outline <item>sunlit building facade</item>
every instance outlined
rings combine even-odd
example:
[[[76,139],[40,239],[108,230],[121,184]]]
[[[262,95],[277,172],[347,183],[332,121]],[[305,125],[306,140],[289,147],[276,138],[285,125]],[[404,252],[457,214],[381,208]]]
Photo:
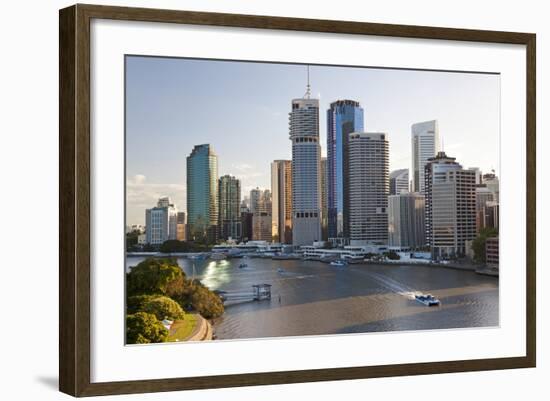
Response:
[[[463,169],[461,165],[455,161],[455,158],[449,157],[443,152],[439,152],[436,157],[429,159],[425,169],[425,188],[426,206],[425,210],[426,228],[426,240],[432,251],[432,257],[436,259],[457,257],[465,255],[466,251],[465,242],[474,239],[476,235],[476,198],[475,171]]]
[[[389,145],[386,133],[352,133],[349,137],[349,185],[350,245],[387,244],[388,238],[388,215],[387,211],[389,190]]]
[[[292,244],[292,162],[289,160],[276,160],[271,163],[271,183],[272,205],[272,233],[273,241],[288,244]]]

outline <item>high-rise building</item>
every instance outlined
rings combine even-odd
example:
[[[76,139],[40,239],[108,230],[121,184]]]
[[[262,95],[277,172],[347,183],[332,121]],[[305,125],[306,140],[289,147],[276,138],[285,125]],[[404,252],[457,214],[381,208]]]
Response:
[[[381,244],[387,244],[388,238],[388,217],[387,212],[389,189],[389,146],[386,133],[352,133],[349,137],[349,191],[350,245]]]
[[[171,203],[170,198],[166,197],[158,199],[157,206],[146,210],[146,243],[154,245],[159,245],[168,240],[177,239],[177,210],[174,204]]]
[[[406,192],[401,192],[400,194],[388,196],[388,245],[405,248],[419,248],[425,246],[425,198],[422,194]]]
[[[185,212],[179,212],[177,213],[176,224],[177,224],[176,229],[176,239],[180,241],[185,241],[186,239],[186,216]]]
[[[465,241],[473,240],[476,235],[476,216],[475,171],[465,169],[451,157],[447,156],[444,152],[438,152],[437,156],[429,160],[425,169],[425,186],[426,206],[425,210],[426,228],[426,241],[432,250],[432,257],[437,259],[464,255],[466,251],[465,246]]]
[[[484,184],[480,185],[476,185],[475,191],[476,203],[476,231],[479,232],[483,228],[490,226],[488,220],[487,222],[488,212],[487,203],[494,201],[494,195],[492,191]]]
[[[272,240],[272,205],[271,192],[268,190],[261,190],[257,188],[250,191],[252,221],[252,240],[259,240],[271,242]]]
[[[332,103],[327,111],[327,184],[328,234],[328,238],[349,238],[349,198],[348,179],[349,175],[348,154],[348,146],[349,134],[355,132],[362,132],[364,128],[364,114],[359,102],[352,100],[339,100]]]
[[[412,191],[424,194],[425,190],[424,189],[425,181],[424,176],[425,166],[430,158],[434,158],[439,149],[439,130],[437,120],[433,120],[414,124],[411,126],[412,140]]]
[[[398,195],[404,192],[409,192],[409,169],[398,169],[400,170],[395,170],[390,173],[389,179],[390,191],[390,195]]]
[[[272,205],[272,233],[273,241],[288,244],[292,243],[292,188],[291,184],[292,178],[292,164],[290,160],[276,160],[271,163],[271,183]]]
[[[240,181],[234,177],[229,175],[225,175],[219,178],[218,190],[219,216],[220,238],[226,240],[230,238],[235,239],[241,238],[242,232],[242,227],[240,211],[241,195],[241,190]]]
[[[321,238],[324,242],[328,240],[328,165],[326,157],[322,157],[320,165],[321,175]]]
[[[320,167],[321,150],[319,140],[319,99],[310,99],[309,81],[305,98],[291,100],[292,109],[289,115],[289,133],[292,144],[292,240],[294,245],[310,245],[321,238],[321,220]]]
[[[493,193],[494,197],[494,201],[499,202],[499,180],[497,176],[496,176],[493,171],[492,173],[488,173],[483,175],[482,178],[482,183]]]
[[[218,202],[218,173],[217,156],[209,144],[204,144],[200,145],[196,145],[187,159],[187,210],[188,240],[203,241],[214,244],[217,240],[219,211]]]

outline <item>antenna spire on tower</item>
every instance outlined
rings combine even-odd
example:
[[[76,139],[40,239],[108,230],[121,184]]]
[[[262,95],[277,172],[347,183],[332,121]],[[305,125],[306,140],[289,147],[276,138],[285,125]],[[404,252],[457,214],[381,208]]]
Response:
[[[307,81],[306,92],[304,96],[305,98],[310,99],[311,94],[310,85],[310,76],[309,65],[307,65]]]

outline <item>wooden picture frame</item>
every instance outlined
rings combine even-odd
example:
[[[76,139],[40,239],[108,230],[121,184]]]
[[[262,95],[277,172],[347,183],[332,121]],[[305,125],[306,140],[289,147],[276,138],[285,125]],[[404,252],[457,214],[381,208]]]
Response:
[[[535,98],[536,38],[535,34],[353,22],[196,12],[87,5],[79,4],[60,10],[59,21],[59,47],[60,51],[59,90],[60,157],[59,174],[60,274],[59,311],[59,387],[62,392],[75,396],[87,396],[243,386],[353,379],[533,367],[536,362],[536,284],[535,261],[536,239],[536,156],[535,131],[536,113]],[[198,377],[92,383],[90,379],[91,346],[90,323],[90,132],[90,21],[95,18],[102,19],[216,26],[367,35],[525,45],[526,49],[527,93],[527,116],[526,123],[527,167],[526,288],[526,356],[518,357],[340,368]]]

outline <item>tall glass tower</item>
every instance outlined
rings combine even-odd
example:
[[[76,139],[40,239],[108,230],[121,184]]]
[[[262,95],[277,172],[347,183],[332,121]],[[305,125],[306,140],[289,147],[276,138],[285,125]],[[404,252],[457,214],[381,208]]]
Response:
[[[242,234],[242,229],[240,215],[241,189],[240,181],[232,175],[225,175],[219,178],[219,194],[218,198],[219,206],[219,222],[220,238],[226,240],[230,238],[235,239],[240,239]]]
[[[218,219],[219,215],[218,192],[218,173],[217,156],[209,144],[204,144],[200,145],[196,145],[187,159],[187,203],[188,235],[188,240],[205,241],[212,243],[216,242],[218,237]]]
[[[355,132],[362,132],[364,128],[364,114],[359,102],[352,100],[339,100],[332,103],[327,111],[327,186],[328,194],[327,198],[328,204],[328,238],[341,238],[340,242],[345,243],[349,236],[349,190],[348,179],[349,175],[348,168],[348,148],[349,134]]]
[[[292,245],[309,245],[321,239],[321,183],[320,166],[321,152],[319,140],[319,99],[310,99],[309,72],[308,68],[308,83],[306,93],[303,98],[291,100],[292,109],[289,115],[289,133],[292,144]]]

